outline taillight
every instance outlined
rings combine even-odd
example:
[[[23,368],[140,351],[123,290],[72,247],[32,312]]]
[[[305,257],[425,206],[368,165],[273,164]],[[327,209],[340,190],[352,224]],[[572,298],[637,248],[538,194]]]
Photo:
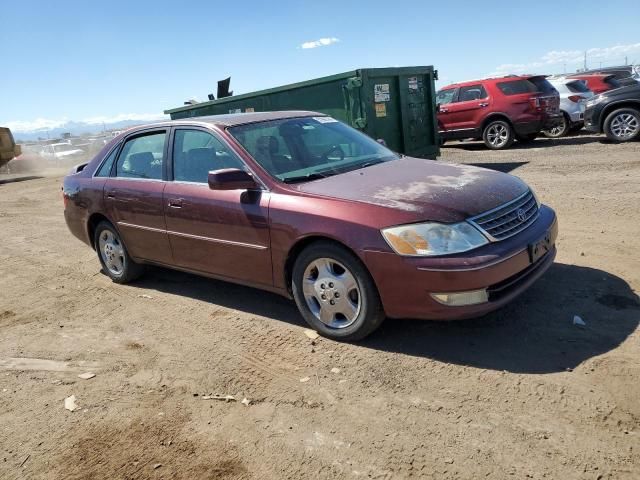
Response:
[[[539,111],[541,110],[541,103],[539,98],[537,97],[530,97],[529,100],[531,107],[536,110]]]
[[[575,103],[578,103],[584,99],[585,98],[579,95],[573,95],[568,97],[569,100]]]

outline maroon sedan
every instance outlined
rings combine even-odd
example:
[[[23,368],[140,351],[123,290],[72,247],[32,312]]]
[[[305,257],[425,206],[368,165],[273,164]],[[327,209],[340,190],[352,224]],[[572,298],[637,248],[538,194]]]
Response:
[[[471,166],[451,165],[398,155],[372,139],[328,116],[310,112],[272,112],[213,116],[134,127],[113,140],[89,163],[78,167],[64,179],[65,218],[72,233],[96,250],[105,273],[118,283],[130,282],[140,275],[145,264],[160,265],[269,290],[294,299],[302,315],[311,326],[327,337],[346,340],[361,339],[376,329],[385,317],[452,319],[479,316],[504,305],[526,289],[554,262],[557,225],[554,210],[539,203],[532,190],[517,177]]]

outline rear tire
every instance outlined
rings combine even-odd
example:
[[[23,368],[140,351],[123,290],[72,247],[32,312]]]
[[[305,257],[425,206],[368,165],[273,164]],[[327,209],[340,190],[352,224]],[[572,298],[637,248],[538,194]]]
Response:
[[[378,328],[385,318],[383,307],[375,284],[366,268],[358,258],[345,248],[332,242],[322,241],[310,245],[301,252],[294,264],[292,275],[292,287],[294,299],[301,314],[308,324],[322,335],[335,340],[354,341],[362,339]]]
[[[484,128],[482,138],[487,148],[494,150],[500,150],[508,148],[513,144],[515,137],[513,129],[509,123],[503,120],[495,120],[488,123]]]
[[[622,108],[612,112],[606,117],[603,130],[607,137],[611,140],[619,142],[626,142],[640,137],[640,111],[633,108]]]
[[[570,127],[570,122],[567,116],[564,113],[560,124],[552,128],[542,131],[545,137],[550,138],[560,138],[565,136],[568,134]]]
[[[116,229],[108,222],[103,221],[98,224],[94,233],[94,246],[97,253],[104,272],[116,283],[123,284],[128,283],[140,277],[144,271],[144,267],[134,262],[129,255],[125,245]]]

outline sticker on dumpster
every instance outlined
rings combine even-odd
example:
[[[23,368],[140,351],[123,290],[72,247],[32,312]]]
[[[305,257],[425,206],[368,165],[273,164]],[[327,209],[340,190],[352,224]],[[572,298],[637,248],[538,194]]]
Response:
[[[242,113],[242,110],[240,109],[230,109],[229,112],[231,114]]]
[[[374,84],[374,102],[385,102],[390,101],[390,93],[389,84]]]
[[[247,107],[245,110],[246,114],[247,113],[255,112],[255,109],[252,107]]]
[[[380,118],[381,117],[386,117],[386,104],[384,103],[376,103],[375,106],[376,117]]]
[[[418,91],[419,87],[418,82],[418,78],[416,77],[409,77],[408,80],[408,87],[410,91]]]
[[[313,117],[313,119],[320,123],[336,123],[339,121],[331,117],[325,116],[323,117]]]

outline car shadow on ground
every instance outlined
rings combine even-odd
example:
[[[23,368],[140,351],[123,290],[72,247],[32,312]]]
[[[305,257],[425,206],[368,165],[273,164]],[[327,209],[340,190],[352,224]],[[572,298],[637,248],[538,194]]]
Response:
[[[403,319],[387,319],[379,330],[357,345],[365,348],[433,359],[439,361],[488,369],[521,373],[552,373],[574,368],[586,360],[614,349],[637,329],[640,318],[640,302],[630,287],[623,279],[598,269],[555,263],[537,283],[515,301],[498,311],[481,318],[461,321],[427,321]],[[134,286],[192,298],[205,302],[301,326],[305,325],[293,302],[271,293],[192,275],[159,268],[151,268],[147,275]],[[577,315],[585,322],[585,326],[575,325],[573,319]]]
[[[485,168],[497,171],[504,173],[509,173],[514,170],[529,163],[528,161],[521,161],[517,162],[481,162],[471,163],[468,165]]]
[[[614,143],[609,140],[603,135],[596,135],[588,133],[579,133],[581,132],[564,137],[558,138],[548,138],[541,136],[533,141],[524,143],[516,141],[508,150],[525,150],[537,148],[545,148],[555,146],[569,146],[584,145],[593,143],[608,144]],[[440,147],[445,149],[449,148],[471,151],[491,151],[486,147],[482,141],[458,141],[452,140]]]
[[[622,279],[598,269],[555,263],[541,279],[515,301],[498,311],[478,319],[450,322],[423,322],[412,320],[387,320],[378,333],[362,343],[369,348],[431,358],[436,360],[482,368],[521,373],[549,373],[572,369],[586,360],[614,349],[637,329],[640,318],[640,302],[628,284]],[[579,316],[587,325],[574,325],[574,316]]]

